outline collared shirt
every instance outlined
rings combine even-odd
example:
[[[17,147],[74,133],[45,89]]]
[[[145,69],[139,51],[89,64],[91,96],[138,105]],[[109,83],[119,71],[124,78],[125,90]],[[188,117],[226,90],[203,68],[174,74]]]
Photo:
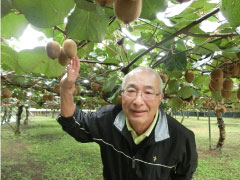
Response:
[[[144,139],[150,135],[157,121],[158,117],[158,110],[155,116],[154,120],[147,130],[142,134],[139,137],[131,126],[127,117],[126,118],[126,122],[127,128],[131,133],[133,140],[135,143],[136,144],[140,144]]]

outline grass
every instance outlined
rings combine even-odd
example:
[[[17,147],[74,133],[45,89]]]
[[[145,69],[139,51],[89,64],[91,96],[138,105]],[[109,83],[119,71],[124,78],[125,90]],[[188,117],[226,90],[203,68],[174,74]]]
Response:
[[[28,126],[22,125],[22,132],[20,136],[14,136],[12,131],[8,125],[3,125],[1,138],[2,146],[2,157],[1,178],[4,180],[37,180],[44,179],[53,180],[57,179],[76,180],[102,180],[102,167],[99,149],[98,145],[94,143],[79,143],[64,132],[54,118],[49,117],[37,116],[32,118]],[[240,139],[240,119],[224,118],[226,126],[226,138],[224,146],[221,152],[212,150],[209,150],[208,129],[208,123],[207,118],[201,118],[198,121],[195,117],[185,118],[183,124],[195,132],[196,139],[199,158],[198,168],[194,176],[194,180],[240,180]],[[219,133],[215,118],[211,118],[212,142],[212,148],[217,144]],[[176,118],[180,120],[181,116]]]

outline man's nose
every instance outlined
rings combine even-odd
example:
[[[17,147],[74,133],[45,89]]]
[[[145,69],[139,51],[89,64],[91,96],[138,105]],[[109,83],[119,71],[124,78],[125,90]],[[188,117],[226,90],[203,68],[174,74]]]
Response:
[[[144,101],[142,92],[138,93],[137,93],[135,98],[134,101],[135,104],[143,104]]]

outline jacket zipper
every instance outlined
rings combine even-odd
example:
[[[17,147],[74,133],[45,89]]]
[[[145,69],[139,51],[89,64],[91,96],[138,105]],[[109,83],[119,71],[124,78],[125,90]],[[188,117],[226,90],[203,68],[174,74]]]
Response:
[[[134,170],[135,166],[135,156],[133,156],[132,161],[132,167]]]

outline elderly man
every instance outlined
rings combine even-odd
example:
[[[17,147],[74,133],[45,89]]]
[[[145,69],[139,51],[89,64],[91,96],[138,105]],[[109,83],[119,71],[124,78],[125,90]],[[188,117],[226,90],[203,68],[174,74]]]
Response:
[[[63,130],[75,138],[78,142],[97,142],[100,146],[103,168],[103,174],[104,180],[190,180],[197,166],[197,155],[194,134],[173,118],[164,113],[159,107],[163,97],[161,78],[152,68],[140,67],[133,70],[125,76],[122,85],[122,105],[111,105],[102,107],[95,112],[86,113],[74,107],[72,88],[78,76],[80,65],[76,56],[70,63],[67,68],[67,72],[60,82],[61,88],[60,94],[61,98],[61,115],[57,120],[62,126]]]

